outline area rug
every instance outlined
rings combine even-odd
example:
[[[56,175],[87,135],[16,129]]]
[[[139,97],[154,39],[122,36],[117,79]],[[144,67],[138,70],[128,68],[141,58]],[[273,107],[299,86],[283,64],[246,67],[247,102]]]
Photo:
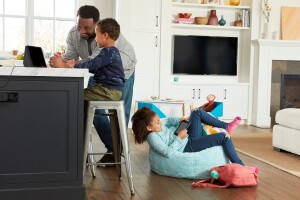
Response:
[[[272,141],[272,133],[258,133],[254,134],[246,133],[242,133],[240,134],[233,134],[232,139],[237,150],[239,152],[271,165],[282,170],[294,175],[300,177],[300,156],[292,153],[286,152],[281,152],[273,150]]]

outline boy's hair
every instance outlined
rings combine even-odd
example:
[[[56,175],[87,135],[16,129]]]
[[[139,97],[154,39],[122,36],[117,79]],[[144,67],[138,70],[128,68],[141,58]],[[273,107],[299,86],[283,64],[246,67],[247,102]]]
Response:
[[[101,33],[108,33],[109,37],[113,40],[116,41],[118,39],[120,32],[120,26],[116,20],[111,18],[107,18],[102,20],[101,19],[98,23],[97,21],[97,26]]]
[[[93,22],[95,23],[99,21],[100,17],[100,15],[99,11],[96,7],[88,5],[84,5],[79,8],[77,12],[77,16],[79,16],[85,19],[93,18]]]
[[[135,142],[139,144],[142,144],[146,139],[150,131],[147,130],[147,126],[151,124],[152,118],[157,114],[151,110],[151,109],[147,107],[143,107],[143,108],[138,110],[132,117],[131,119],[132,123],[132,129],[134,134]]]

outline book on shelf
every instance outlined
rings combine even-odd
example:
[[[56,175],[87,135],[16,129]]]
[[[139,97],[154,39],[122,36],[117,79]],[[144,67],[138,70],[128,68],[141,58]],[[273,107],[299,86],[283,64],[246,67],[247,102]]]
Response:
[[[242,27],[250,27],[250,10],[248,9],[242,9],[239,14],[241,19],[239,20],[242,20]]]
[[[245,23],[245,27],[250,27],[250,11],[251,10],[247,9],[245,11],[245,18],[244,19]]]
[[[193,24],[194,22],[194,18],[178,18],[177,22],[181,24]]]

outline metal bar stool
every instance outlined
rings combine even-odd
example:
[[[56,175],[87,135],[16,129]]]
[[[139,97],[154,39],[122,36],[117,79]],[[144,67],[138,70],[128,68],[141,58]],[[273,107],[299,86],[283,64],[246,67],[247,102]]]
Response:
[[[108,164],[112,164],[116,165],[116,169],[119,174],[119,178],[121,179],[121,164],[125,164],[129,187],[133,196],[134,190],[132,175],[130,153],[127,130],[125,123],[124,101],[85,101],[87,110],[86,113],[85,136],[85,140],[84,149],[85,147],[84,161],[88,159],[88,163],[83,164],[85,170],[85,166],[89,166],[91,170],[93,177],[96,177],[95,170],[95,166],[98,165]],[[112,139],[113,143],[114,155],[116,162],[112,163],[97,163],[95,160],[94,155],[104,154],[106,153],[94,153],[92,143],[92,136],[91,132],[93,123],[94,115],[96,109],[105,109],[109,111],[105,116],[109,116],[111,125]],[[123,162],[121,156],[123,149],[123,154],[124,160]]]

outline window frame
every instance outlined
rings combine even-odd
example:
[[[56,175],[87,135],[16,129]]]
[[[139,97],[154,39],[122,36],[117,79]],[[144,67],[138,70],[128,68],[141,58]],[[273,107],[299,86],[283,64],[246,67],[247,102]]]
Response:
[[[40,20],[51,20],[53,23],[53,36],[52,48],[52,52],[55,52],[55,49],[58,44],[55,44],[55,35],[56,31],[55,30],[56,26],[55,25],[56,21],[65,21],[74,22],[74,25],[76,25],[77,11],[77,9],[79,5],[79,0],[73,0],[74,2],[74,14],[73,18],[71,18],[55,17],[55,4],[60,2],[58,1],[60,0],[54,0],[54,4],[53,17],[35,16],[34,15],[34,0],[25,0],[25,15],[17,15],[5,14],[5,1],[9,1],[7,0],[3,0],[3,13],[1,14],[0,15],[2,22],[3,37],[1,38],[3,46],[1,47],[0,45],[0,51],[10,51],[6,49],[5,48],[5,29],[4,31],[5,23],[5,18],[20,18],[25,19],[25,45],[35,45],[34,42],[34,21],[35,19]]]

